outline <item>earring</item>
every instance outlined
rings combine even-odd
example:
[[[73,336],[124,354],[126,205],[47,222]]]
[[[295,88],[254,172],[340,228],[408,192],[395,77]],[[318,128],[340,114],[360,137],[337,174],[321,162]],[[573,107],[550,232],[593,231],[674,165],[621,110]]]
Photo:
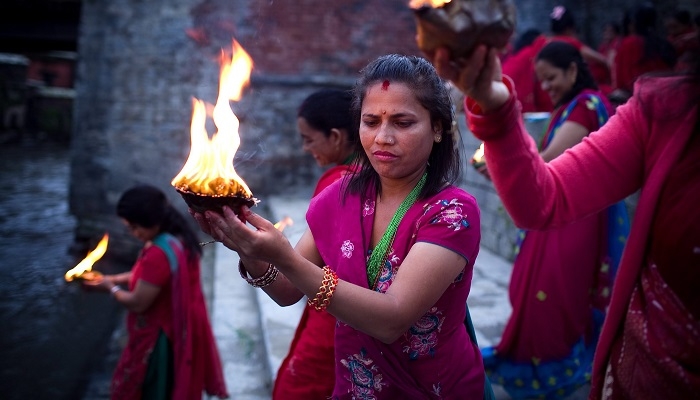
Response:
[[[440,143],[442,140],[442,135],[435,135],[434,137],[434,141],[437,143]]]

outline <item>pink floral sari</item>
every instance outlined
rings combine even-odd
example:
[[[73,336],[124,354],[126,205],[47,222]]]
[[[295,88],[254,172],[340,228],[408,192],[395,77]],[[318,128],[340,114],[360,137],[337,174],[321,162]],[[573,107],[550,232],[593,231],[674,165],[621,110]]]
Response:
[[[408,211],[399,225],[393,246],[380,274],[376,291],[385,292],[400,269],[402,262],[415,242],[427,242],[451,249],[468,260],[465,269],[443,295],[400,339],[390,344],[385,344],[339,321],[336,326],[335,341],[336,382],[333,395],[333,399],[387,399],[406,398],[437,399],[480,399],[484,390],[484,371],[479,349],[470,339],[464,324],[466,301],[469,291],[475,258],[478,253],[480,234],[479,210],[473,197],[458,188],[448,187],[428,199],[418,200]],[[366,265],[370,252],[370,238],[374,219],[375,193],[369,192],[366,196],[350,195],[343,198],[342,184],[338,181],[312,200],[306,217],[321,256],[343,281],[368,288]]]

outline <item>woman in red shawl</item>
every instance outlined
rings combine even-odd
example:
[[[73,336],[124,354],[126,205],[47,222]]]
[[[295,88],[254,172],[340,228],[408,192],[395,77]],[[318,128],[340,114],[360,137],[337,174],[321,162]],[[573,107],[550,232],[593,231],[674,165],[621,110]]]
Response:
[[[509,289],[509,295],[513,310],[498,346],[481,349],[490,381],[500,383],[513,399],[538,398],[565,398],[589,381],[594,350],[609,297],[612,279],[629,229],[629,223],[624,202],[559,229],[521,231]],[[579,51],[569,44],[555,41],[544,47],[537,57],[536,66],[537,75],[556,107],[539,148],[539,155],[546,161],[552,160],[606,123],[613,109],[597,87]],[[522,385],[522,382],[539,382],[535,385]]]
[[[111,390],[111,398],[128,400],[151,399],[201,400],[203,392],[222,398],[228,397],[217,347],[211,329],[200,282],[200,263],[201,249],[196,235],[182,215],[169,204],[164,194],[155,187],[143,185],[128,189],[117,203],[117,213],[135,237],[145,244],[131,271],[116,275],[106,275],[95,286],[111,293],[115,299],[129,310],[127,318],[128,341],[114,373]]]
[[[272,393],[272,400],[325,400],[332,395],[335,379],[334,347],[335,317],[325,311],[319,311],[307,304],[304,310],[287,355],[279,368]],[[332,183],[342,178],[353,171],[351,164],[353,157],[353,141],[357,136],[357,128],[353,121],[350,113],[352,98],[350,92],[336,89],[326,89],[313,93],[304,100],[299,108],[297,116],[297,127],[302,139],[304,150],[312,155],[320,167],[336,164],[324,172],[317,184],[313,194],[314,197]]]
[[[466,107],[471,132],[485,143],[485,154],[490,166],[490,174],[509,214],[519,225],[539,230],[560,227],[592,214],[638,191],[639,196],[628,241],[621,259],[594,359],[590,399],[697,399],[700,389],[700,297],[697,293],[700,281],[700,210],[697,206],[700,190],[700,53],[695,51],[693,69],[682,74],[644,77],[636,81],[633,95],[604,126],[548,164],[538,156],[534,143],[524,128],[511,85],[502,76],[495,51],[480,45],[461,68],[450,62],[449,51],[442,49],[433,58],[437,69],[468,96]]]

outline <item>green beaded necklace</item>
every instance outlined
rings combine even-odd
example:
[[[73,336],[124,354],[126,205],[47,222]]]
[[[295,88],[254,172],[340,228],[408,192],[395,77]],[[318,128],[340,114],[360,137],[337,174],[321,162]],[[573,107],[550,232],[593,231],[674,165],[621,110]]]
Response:
[[[385,264],[389,249],[393,243],[397,230],[399,224],[408,210],[416,201],[420,192],[424,186],[427,178],[427,173],[424,173],[418,183],[401,203],[391,220],[385,232],[377,245],[373,251],[367,264],[367,277],[370,288],[375,289],[378,277],[381,267]]]

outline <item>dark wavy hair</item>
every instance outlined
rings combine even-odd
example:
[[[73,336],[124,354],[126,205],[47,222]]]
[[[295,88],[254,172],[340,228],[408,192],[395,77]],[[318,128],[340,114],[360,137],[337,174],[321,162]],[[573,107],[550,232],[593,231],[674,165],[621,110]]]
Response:
[[[354,90],[353,113],[358,127],[361,119],[361,108],[369,87],[385,80],[392,82],[405,84],[413,93],[420,104],[429,111],[432,127],[442,126],[442,142],[433,143],[427,166],[427,179],[424,187],[419,195],[421,199],[435,194],[447,183],[454,183],[459,177],[461,165],[459,149],[455,142],[456,126],[451,100],[446,84],[438,75],[432,64],[422,57],[389,54],[375,59],[360,71],[360,76],[355,85]],[[359,139],[356,145],[358,173],[354,174],[345,189],[351,193],[362,193],[370,185],[374,185],[379,194],[381,190],[378,174],[372,167]]]
[[[169,233],[180,238],[189,252],[189,257],[201,256],[202,252],[198,237],[182,215],[171,205],[162,191],[155,187],[148,185],[137,185],[124,192],[117,203],[116,210],[117,215],[128,222],[147,228],[159,226],[161,232]]]
[[[565,42],[557,41],[552,41],[542,48],[536,57],[536,61],[545,61],[555,67],[562,70],[566,70],[570,67],[571,63],[575,63],[577,67],[577,74],[575,82],[570,91],[564,95],[557,106],[567,103],[582,91],[586,89],[598,90],[598,87],[594,80],[587,64],[584,60],[579,50],[572,45]]]

